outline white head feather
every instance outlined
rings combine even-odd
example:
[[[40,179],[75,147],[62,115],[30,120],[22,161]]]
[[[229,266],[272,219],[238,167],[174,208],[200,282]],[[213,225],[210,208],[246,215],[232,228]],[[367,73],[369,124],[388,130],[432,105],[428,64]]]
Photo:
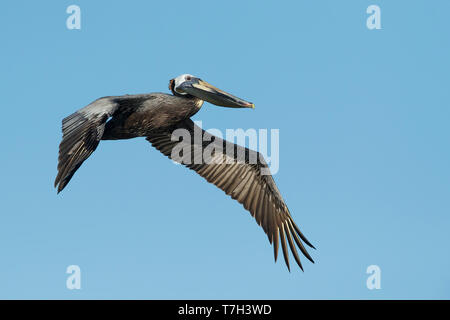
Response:
[[[190,74],[184,74],[179,76],[174,79],[175,84],[174,85],[174,89],[177,93],[182,95],[186,95],[188,93],[180,92],[176,89],[184,82],[189,80],[194,77]]]

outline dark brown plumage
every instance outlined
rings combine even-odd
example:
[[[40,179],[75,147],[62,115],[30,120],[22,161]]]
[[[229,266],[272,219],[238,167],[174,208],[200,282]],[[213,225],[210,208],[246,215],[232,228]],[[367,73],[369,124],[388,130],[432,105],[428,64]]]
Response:
[[[189,75],[183,75],[170,81],[170,85],[173,95],[160,93],[106,97],[97,100],[64,119],[62,124],[63,138],[59,148],[58,173],[54,183],[58,193],[64,189],[82,163],[94,152],[101,140],[127,139],[137,137],[145,137],[157,149],[167,156],[193,170],[209,182],[215,185],[243,205],[252,215],[265,232],[274,248],[274,256],[276,261],[280,241],[286,266],[290,269],[288,250],[289,246],[296,262],[303,269],[296,247],[311,261],[314,262],[302,243],[314,248],[302,233],[295,223],[271,175],[261,173],[269,168],[260,153],[231,143],[210,134],[195,125],[190,119],[202,106],[204,99],[219,105],[230,107],[254,107],[252,104],[223,92],[199,79]],[[178,141],[173,138],[174,130],[182,129],[189,133],[190,139]],[[203,155],[207,148],[212,151],[210,155],[213,161],[208,162],[198,159],[198,155]],[[174,159],[173,154],[174,148],[179,148],[185,152],[179,159]],[[200,143],[194,137],[194,132],[201,132],[203,138]]]
[[[290,268],[289,264],[286,241],[287,240],[295,259],[299,266],[303,269],[292,238],[303,253],[310,261],[314,262],[302,243],[301,239],[309,246],[313,247],[299,229],[293,220],[287,207],[271,175],[261,175],[261,168],[268,168],[261,154],[254,151],[229,142],[212,135],[195,125],[192,120],[187,119],[163,132],[151,134],[146,139],[157,149],[170,158],[174,147],[181,142],[181,149],[190,149],[190,161],[185,166],[196,172],[201,176],[221,189],[228,195],[242,204],[251,214],[266,233],[271,245],[273,241],[275,261],[277,258],[278,242],[280,238],[286,264]],[[217,151],[210,156],[214,160],[209,164],[202,163],[196,164],[193,157],[197,154],[204,154],[205,148],[210,145],[212,140],[215,146],[212,150]],[[181,128],[188,130],[192,137],[188,140],[172,141],[172,131]],[[204,138],[201,144],[195,142],[199,139],[194,139],[194,132],[197,130],[201,131]],[[228,150],[233,150],[233,158],[226,152],[228,144]],[[257,164],[250,164],[252,158],[257,160]],[[239,154],[245,155],[242,159],[237,159]]]

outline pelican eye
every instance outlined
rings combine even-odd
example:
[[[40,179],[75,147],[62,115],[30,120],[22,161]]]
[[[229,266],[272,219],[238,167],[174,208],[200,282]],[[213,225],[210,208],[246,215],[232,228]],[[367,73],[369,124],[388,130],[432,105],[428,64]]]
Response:
[[[191,76],[186,76],[185,80],[189,81],[193,79],[192,78]]]

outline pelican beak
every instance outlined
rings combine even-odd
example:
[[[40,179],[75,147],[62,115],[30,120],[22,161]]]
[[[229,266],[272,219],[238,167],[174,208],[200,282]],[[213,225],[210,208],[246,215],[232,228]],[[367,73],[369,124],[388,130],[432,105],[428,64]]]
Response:
[[[198,78],[193,78],[192,80],[186,81],[180,85],[177,89],[203,100],[213,104],[219,106],[234,108],[253,108],[255,107],[253,103],[243,100],[219,89],[204,81]]]

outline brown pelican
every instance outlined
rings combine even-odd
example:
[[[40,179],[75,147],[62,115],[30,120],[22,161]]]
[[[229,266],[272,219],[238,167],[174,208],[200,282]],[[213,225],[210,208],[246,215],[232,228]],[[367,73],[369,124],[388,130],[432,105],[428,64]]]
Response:
[[[268,236],[269,242],[273,243],[275,262],[277,258],[279,241],[280,241],[285,261],[290,271],[287,243],[298,265],[303,269],[295,244],[310,261],[314,262],[306,250],[303,242],[314,248],[302,233],[295,223],[271,175],[262,173],[263,168],[267,171],[268,167],[261,153],[237,145],[210,134],[195,125],[190,118],[199,111],[204,101],[220,106],[234,108],[254,108],[254,104],[236,97],[223,91],[192,75],[184,74],[169,81],[169,88],[174,95],[159,93],[102,97],[63,119],[62,123],[63,139],[59,146],[58,173],[54,183],[58,193],[64,189],[76,171],[94,151],[101,140],[112,140],[145,137],[157,149],[165,155],[195,171],[209,182],[214,184],[243,205],[252,215]],[[203,151],[209,143],[204,141],[214,141],[215,148],[212,154],[215,160],[207,163],[194,160],[196,150]],[[204,136],[203,140],[191,139],[180,141],[173,139],[172,133],[178,129],[184,129],[193,137],[195,132],[201,132]],[[174,159],[171,153],[180,142],[192,153],[187,152],[188,161]]]

